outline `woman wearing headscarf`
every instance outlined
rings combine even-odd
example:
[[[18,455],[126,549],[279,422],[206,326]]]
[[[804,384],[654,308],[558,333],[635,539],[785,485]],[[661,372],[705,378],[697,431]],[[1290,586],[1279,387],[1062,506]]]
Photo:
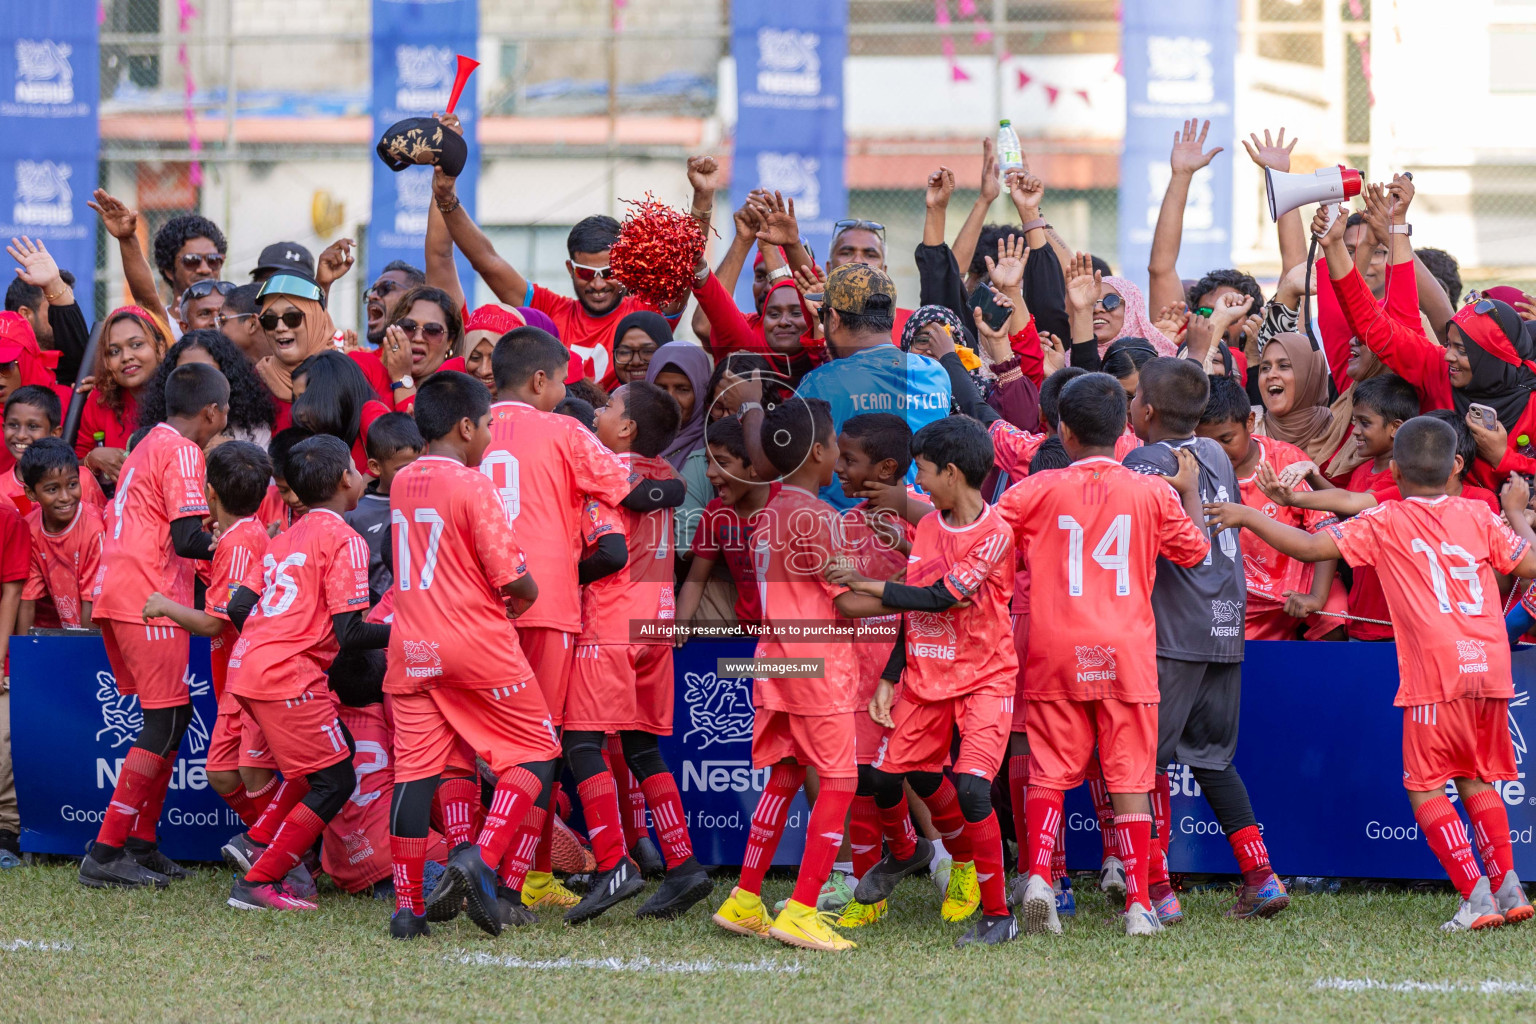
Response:
[[[612,340],[613,372],[618,382],[622,384],[645,379],[649,364],[661,347],[673,341],[671,326],[658,312],[638,310],[625,315],[615,327]]]
[[[707,478],[708,458],[703,432],[708,418],[708,389],[711,376],[711,360],[702,348],[690,342],[673,341],[660,347],[652,357],[646,371],[645,380],[666,390],[678,403],[680,410],[680,428],[674,440],[661,454],[682,476],[687,488],[686,500],[676,511],[678,551],[689,551],[704,507],[715,494]]]
[[[1176,356],[1178,346],[1158,330],[1148,317],[1144,297],[1136,285],[1124,278],[1104,275],[1094,268],[1091,257],[1085,253],[1078,253],[1067,269],[1067,307],[1071,329],[1071,365],[1094,371],[1099,369],[1103,357],[1112,342],[1124,338],[1140,338],[1150,342],[1160,356]]]
[[[497,342],[504,334],[528,324],[521,313],[495,304],[487,304],[477,308],[464,319],[464,357],[465,371],[480,380],[493,394],[496,390],[492,368],[492,355]]]
[[[763,312],[756,324],[740,311],[713,273],[709,272],[702,281],[695,277],[694,293],[710,324],[710,353],[717,359],[734,352],[754,352],[767,357],[777,372],[795,381],[826,360],[824,344],[817,336],[815,319],[792,278],[783,278],[770,283],[763,299]]]
[[[335,327],[322,302],[322,292],[315,283],[306,278],[290,274],[278,274],[265,281],[257,295],[258,321],[274,354],[258,361],[255,368],[271,393],[275,412],[273,433],[292,427],[293,371],[309,357],[334,346]]]
[[[138,425],[138,394],[154,376],[169,346],[169,329],[142,306],[124,306],[113,311],[105,320],[92,371],[92,390],[85,402],[75,443],[77,453],[102,482],[115,482],[126,455],[127,441]]]
[[[1254,433],[1285,442],[1303,450],[1314,465],[1325,466],[1338,450],[1348,427],[1348,420],[1339,422],[1330,406],[1328,366],[1322,352],[1314,348],[1308,337],[1292,332],[1276,334],[1265,347],[1261,357],[1257,380],[1265,411]]]

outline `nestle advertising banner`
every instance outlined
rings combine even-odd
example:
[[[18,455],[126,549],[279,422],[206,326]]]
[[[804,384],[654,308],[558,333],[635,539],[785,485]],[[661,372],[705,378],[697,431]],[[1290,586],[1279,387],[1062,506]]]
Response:
[[[76,293],[89,319],[96,254],[96,216],[86,205],[97,185],[99,69],[96,0],[50,0],[44,3],[18,2],[5,4],[6,31],[0,38],[0,181],[0,237],[26,236],[43,241],[61,268],[74,272]]]
[[[1222,146],[1226,151],[1210,166],[1195,173],[1185,211],[1178,271],[1183,277],[1198,278],[1210,269],[1231,266],[1231,167],[1235,146],[1233,107],[1238,5],[1228,0],[1184,0],[1172,4],[1155,0],[1123,0],[1122,62],[1126,88],[1126,127],[1120,167],[1118,256],[1120,273],[1144,286],[1153,230],[1170,176],[1169,155],[1173,136],[1187,118],[1211,120],[1206,149]]]
[[[777,191],[794,200],[801,232],[811,241],[819,261],[824,263],[833,224],[846,215],[843,65],[847,49],[847,0],[734,0],[732,7],[732,47],[737,79],[737,116],[731,190],[738,201],[755,186]]]
[[[1401,783],[1401,716],[1391,704],[1398,680],[1392,644],[1250,642],[1244,674],[1245,703],[1237,758],[1275,867],[1283,874],[1347,877],[1439,878],[1442,872],[1417,828]],[[99,638],[27,637],[12,643],[12,722],[16,779],[26,851],[79,855],[95,834],[125,754],[143,721],[135,699],[119,697]],[[751,656],[753,641],[693,641],[675,653],[675,733],[661,747],[677,779],[698,856],[705,863],[738,865],[767,771],[751,767],[751,680],[718,675],[718,659]],[[180,752],[160,829],[166,850],[172,857],[212,861],[240,823],[206,784],[205,757],[214,714],[205,641],[196,641],[189,676],[197,714]],[[1536,684],[1536,650],[1523,650],[1514,656],[1515,697],[1508,718],[1521,778],[1496,786],[1508,808],[1517,869],[1536,877],[1536,794],[1525,775],[1526,733],[1536,731],[1529,695]],[[1234,873],[1237,865],[1189,770],[1172,767],[1171,863],[1177,872]],[[1085,787],[1068,795],[1065,820],[1068,862],[1075,870],[1098,867],[1100,838]],[[775,863],[795,864],[801,852],[806,807],[803,796],[796,799]]]
[[[476,56],[478,40],[478,0],[372,0],[372,105],[375,142],[390,125],[405,118],[445,112],[456,73],[456,55]],[[431,167],[414,167],[395,173],[374,156],[372,160],[372,211],[367,243],[368,281],[375,280],[389,261],[403,260],[422,267],[432,172]],[[473,216],[476,204],[480,149],[475,143],[478,113],[473,79],[455,107],[470,143],[468,160],[458,180],[457,193],[467,213]],[[473,273],[461,256],[458,269],[473,306]]]

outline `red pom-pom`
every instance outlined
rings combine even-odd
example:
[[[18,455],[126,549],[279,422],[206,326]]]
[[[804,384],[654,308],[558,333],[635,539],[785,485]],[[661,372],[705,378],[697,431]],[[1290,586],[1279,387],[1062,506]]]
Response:
[[[699,222],[689,215],[660,203],[648,192],[643,201],[625,200],[631,208],[626,215],[618,238],[608,254],[612,276],[631,292],[659,309],[687,294],[692,284],[696,266],[704,252],[706,240]]]

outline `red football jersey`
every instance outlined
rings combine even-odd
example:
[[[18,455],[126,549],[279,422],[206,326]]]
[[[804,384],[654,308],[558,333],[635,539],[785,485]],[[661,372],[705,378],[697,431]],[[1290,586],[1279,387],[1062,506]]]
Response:
[[[206,584],[205,609],[209,615],[228,620],[228,605],[242,585],[260,594],[264,588],[264,557],[271,543],[264,527],[256,515],[233,522],[221,535],[206,575],[201,572]]]
[[[1051,610],[1050,626],[1031,629],[1024,694],[1034,700],[1113,700],[1157,704],[1156,639],[1151,597],[1159,554],[1186,568],[1199,563],[1210,549],[1205,533],[1188,516],[1172,488],[1163,480],[1134,472],[1103,456],[1080,460],[1065,469],[1032,476],[1009,489],[996,506],[1013,530],[1015,543],[1029,551],[1032,604]]]
[[[994,465],[1002,472],[1007,474],[1013,483],[1028,477],[1030,463],[1038,449],[1047,439],[1047,435],[1027,432],[1002,419],[997,419],[990,425],[989,432],[994,448]]]
[[[832,559],[847,557],[840,519],[834,509],[803,488],[784,485],[763,511],[763,525],[754,536],[761,602],[768,631],[759,639],[754,656],[758,658],[825,659],[822,678],[762,678],[754,681],[753,700],[756,707],[808,716],[826,716],[857,709],[858,671],[852,644],[845,638],[796,641],[772,631],[785,628],[816,629],[848,624],[839,618],[833,600],[847,589],[830,583],[821,575]]]
[[[576,570],[583,548],[583,516],[587,497],[617,509],[632,487],[630,469],[573,418],[539,411],[523,402],[503,402],[492,405],[491,442],[479,467],[497,489],[508,521],[527,544],[528,569],[539,585],[539,599],[518,621],[518,626],[550,628],[572,633],[582,630],[583,610]]]
[[[390,499],[394,538],[393,622],[384,690],[398,693],[415,692],[440,686],[479,689],[521,685],[534,676],[517,640],[500,588],[529,573],[526,559],[506,515],[501,495],[487,476],[450,458],[425,456],[401,470],[392,483]]]
[[[743,626],[760,624],[762,617],[759,582],[754,559],[753,538],[755,531],[761,524],[761,510],[744,521],[734,506],[728,506],[720,498],[713,498],[704,508],[692,545],[693,555],[724,563],[737,587],[734,609],[739,624]],[[770,485],[769,502],[778,492],[780,485],[776,482]]]
[[[669,508],[640,513],[612,506],[606,511],[625,535],[628,555],[626,568],[582,588],[582,628],[578,644],[671,644],[675,609],[673,561],[673,510]],[[641,480],[677,480],[675,469],[664,460],[624,452],[616,457],[629,473],[621,489],[625,495]],[[595,498],[589,502],[586,519],[596,522],[604,510]]]
[[[1394,626],[1379,624],[1391,620],[1389,609],[1375,568],[1364,564],[1353,571],[1351,587],[1348,596],[1348,611],[1351,615],[1378,620],[1374,622],[1348,621],[1346,630],[1351,638],[1365,640],[1393,639]],[[1379,471],[1373,469],[1370,461],[1354,468],[1347,489],[1353,491],[1378,493],[1395,488],[1389,467]]]
[[[193,603],[193,562],[174,553],[169,524],[182,517],[207,515],[204,456],[200,447],[163,422],[151,429],[122,465],[101,557],[100,593],[93,607],[93,618],[141,623],[143,606],[151,593],[160,592],[173,601],[190,607]],[[154,619],[151,625],[175,625],[168,619]]]
[[[33,510],[33,503],[26,495],[26,488],[19,475],[19,467],[15,467],[10,472],[0,473],[0,496],[11,501],[24,517]],[[82,503],[93,506],[99,511],[107,507],[107,499],[91,471],[82,468],[79,477]]]
[[[1325,527],[1350,566],[1375,566],[1396,631],[1400,681],[1394,705],[1402,707],[1444,702],[1466,697],[1513,698],[1509,648],[1495,573],[1511,574],[1526,552],[1528,544],[1478,501],[1441,495],[1435,498],[1412,497],[1376,506],[1351,519]]]
[[[996,506],[990,506],[970,525],[952,528],[937,510],[922,519],[917,526],[907,567],[906,585],[925,587],[942,580],[948,593],[970,607],[954,607],[942,612],[906,611],[906,668],[903,675],[904,699],[924,704],[978,693],[1012,697],[1016,689],[1018,669],[1010,611],[1014,574],[1015,552],[1011,529]]]
[[[1244,534],[1241,541],[1247,591],[1249,596],[1247,611],[1249,617],[1271,611],[1274,605],[1285,603],[1287,590],[1304,594],[1310,592],[1314,575],[1314,565],[1290,558],[1265,543],[1250,531]],[[1278,505],[1267,497],[1256,483],[1257,470],[1248,477],[1238,479],[1242,503],[1285,525],[1313,532],[1335,518],[1332,514]],[[1288,465],[1309,460],[1304,451],[1291,444],[1271,438],[1255,436],[1252,441],[1261,448],[1261,460],[1278,473]],[[1310,486],[1303,480],[1294,490],[1311,491]]]
[[[368,610],[368,543],[337,514],[321,508],[305,515],[289,530],[272,539],[264,555],[262,596],[248,617],[240,637],[230,653],[226,689],[240,696],[267,701],[293,699],[310,689],[332,664],[339,650],[331,619],[333,615]]]
[[[71,524],[58,534],[49,533],[42,524],[42,510],[35,507],[26,519],[31,538],[30,565],[22,597],[35,602],[34,626],[41,628],[82,627],[82,604],[90,601],[92,588],[98,569],[105,528],[100,511],[82,501]]]
[[[281,532],[291,527],[294,521],[293,509],[284,500],[275,483],[270,485],[255,515],[264,528],[275,524]]]
[[[1117,461],[1123,461],[1126,455],[1137,448],[1142,446],[1142,442],[1129,425],[1116,440],[1114,451],[1114,456]]]
[[[882,512],[872,518],[867,502],[862,502],[842,514],[845,552],[857,572],[869,578],[884,581],[906,566],[908,557],[894,542],[902,538],[910,545],[916,530],[908,521],[890,513]],[[895,643],[901,616],[897,614],[853,620],[855,653],[858,670],[860,707],[866,706],[874,694]]]

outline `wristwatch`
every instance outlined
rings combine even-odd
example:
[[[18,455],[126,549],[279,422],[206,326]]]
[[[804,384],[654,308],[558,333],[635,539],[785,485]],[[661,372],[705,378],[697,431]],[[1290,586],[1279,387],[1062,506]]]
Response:
[[[789,267],[785,266],[775,269],[767,274],[767,281],[771,284],[781,280],[792,278],[793,273]]]
[[[1022,225],[1022,230],[1026,232],[1039,228],[1048,229],[1053,226],[1043,217],[1038,217]]]
[[[415,389],[415,383],[414,378],[409,374],[407,374],[398,380],[391,383],[391,390],[410,389]]]
[[[741,403],[737,408],[736,416],[740,417],[744,417],[747,412],[752,410],[763,411],[763,407],[760,402],[747,401]]]
[[[1389,226],[1389,233],[1396,234],[1406,235],[1411,237],[1412,233],[1412,225],[1405,223],[1403,224],[1393,224]]]

